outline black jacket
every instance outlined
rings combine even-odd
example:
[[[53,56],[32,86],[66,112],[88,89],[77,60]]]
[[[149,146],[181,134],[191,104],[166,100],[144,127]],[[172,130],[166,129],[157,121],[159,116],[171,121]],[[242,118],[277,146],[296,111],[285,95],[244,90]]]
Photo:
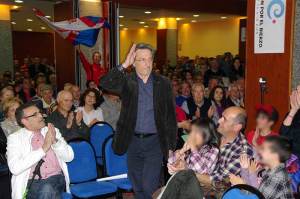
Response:
[[[124,154],[127,150],[133,136],[135,132],[135,128],[137,116],[138,96],[138,85],[136,72],[126,74],[115,67],[108,74],[101,78],[100,82],[100,86],[104,89],[117,94],[121,97],[122,103],[121,111],[113,141],[113,149],[118,154]],[[160,140],[160,144],[163,153],[167,158],[168,150],[172,150],[176,148],[176,141],[177,125],[175,113],[175,101],[173,97],[171,85],[167,79],[157,74],[153,73],[153,98],[155,122]]]

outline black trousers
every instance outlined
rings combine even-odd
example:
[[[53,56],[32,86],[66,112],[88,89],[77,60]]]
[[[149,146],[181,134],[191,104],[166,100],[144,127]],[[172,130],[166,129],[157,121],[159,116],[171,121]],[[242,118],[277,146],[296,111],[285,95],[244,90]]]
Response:
[[[128,174],[129,178],[132,183],[135,194],[135,199],[152,199],[152,195],[156,190],[159,186],[160,177],[162,164],[163,156],[161,149],[158,135],[154,135],[144,138],[139,138],[134,136],[129,146],[128,151]]]

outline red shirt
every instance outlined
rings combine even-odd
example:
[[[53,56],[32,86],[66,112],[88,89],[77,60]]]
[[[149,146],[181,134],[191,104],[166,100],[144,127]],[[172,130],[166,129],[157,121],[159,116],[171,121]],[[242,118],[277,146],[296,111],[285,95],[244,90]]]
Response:
[[[258,137],[256,142],[257,142],[258,145],[261,145],[265,140],[267,136],[276,135],[276,136],[279,135],[277,132],[272,131],[271,133],[266,136],[259,135],[259,137]],[[253,130],[247,133],[246,134],[246,138],[249,144],[253,145],[253,139],[255,132],[255,130]]]
[[[84,68],[86,73],[86,76],[87,80],[92,80],[97,84],[95,85],[99,85],[99,79],[103,76],[108,72],[106,67],[103,67],[99,64],[90,64],[87,60],[82,52],[80,51],[79,53],[81,62],[82,62]]]

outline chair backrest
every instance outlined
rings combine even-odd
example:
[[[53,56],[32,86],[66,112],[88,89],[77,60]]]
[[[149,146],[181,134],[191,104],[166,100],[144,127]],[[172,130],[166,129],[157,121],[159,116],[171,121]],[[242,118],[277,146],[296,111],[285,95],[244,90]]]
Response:
[[[112,176],[126,173],[128,172],[127,163],[127,154],[121,155],[121,156],[114,153],[113,149],[112,148],[112,136],[109,136],[111,137],[107,138],[104,144],[103,150],[104,164],[104,169],[105,175],[110,176]]]
[[[238,184],[238,185],[233,186],[230,188],[223,194],[222,199],[233,199],[231,198],[238,199],[265,199],[265,198],[261,192],[257,189],[249,185],[242,184]],[[246,191],[248,192],[245,192]]]
[[[95,159],[94,151],[91,145],[91,144],[86,141],[71,141],[73,142],[69,142],[69,144],[72,148],[74,152],[74,158],[71,162],[67,163],[70,180],[71,183],[79,183],[89,181],[97,178],[96,160]]]
[[[90,141],[95,151],[96,157],[102,157],[102,146],[104,142],[109,136],[113,135],[114,130],[113,129],[108,123],[104,122],[96,122],[90,129]]]

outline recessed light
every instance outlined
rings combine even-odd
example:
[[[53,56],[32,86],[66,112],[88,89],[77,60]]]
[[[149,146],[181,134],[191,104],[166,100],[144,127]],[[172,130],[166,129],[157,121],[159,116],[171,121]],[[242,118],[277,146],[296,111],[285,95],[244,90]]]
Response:
[[[176,18],[177,21],[181,20],[181,18]]]
[[[29,22],[32,22],[33,20],[29,18],[27,18],[28,23]]]
[[[14,25],[17,23],[13,21],[10,23]]]
[[[199,17],[199,15],[198,14],[194,14],[193,17]]]
[[[150,26],[146,25],[145,24],[144,28],[148,28]]]
[[[222,16],[219,18],[223,19],[227,19],[227,17],[226,16]]]
[[[143,13],[147,14],[151,14],[151,11],[146,11]]]
[[[122,15],[120,15],[119,18],[124,18],[124,16]]]
[[[118,26],[122,27],[125,25],[121,24]]]
[[[198,21],[194,20],[191,20],[192,23],[196,23]]]
[[[50,18],[52,17],[48,15],[46,16],[45,17],[49,19]]]
[[[23,1],[21,0],[15,0],[15,3],[23,3]]]
[[[20,7],[15,5],[10,8],[14,10],[15,10],[19,8]]]
[[[44,30],[47,28],[42,26],[41,25],[41,29]]]
[[[32,30],[33,29],[28,28],[30,29],[28,29],[26,30],[31,32]]]
[[[123,30],[128,30],[128,28],[123,28]]]
[[[145,24],[145,22],[143,21],[138,22],[141,24]]]

